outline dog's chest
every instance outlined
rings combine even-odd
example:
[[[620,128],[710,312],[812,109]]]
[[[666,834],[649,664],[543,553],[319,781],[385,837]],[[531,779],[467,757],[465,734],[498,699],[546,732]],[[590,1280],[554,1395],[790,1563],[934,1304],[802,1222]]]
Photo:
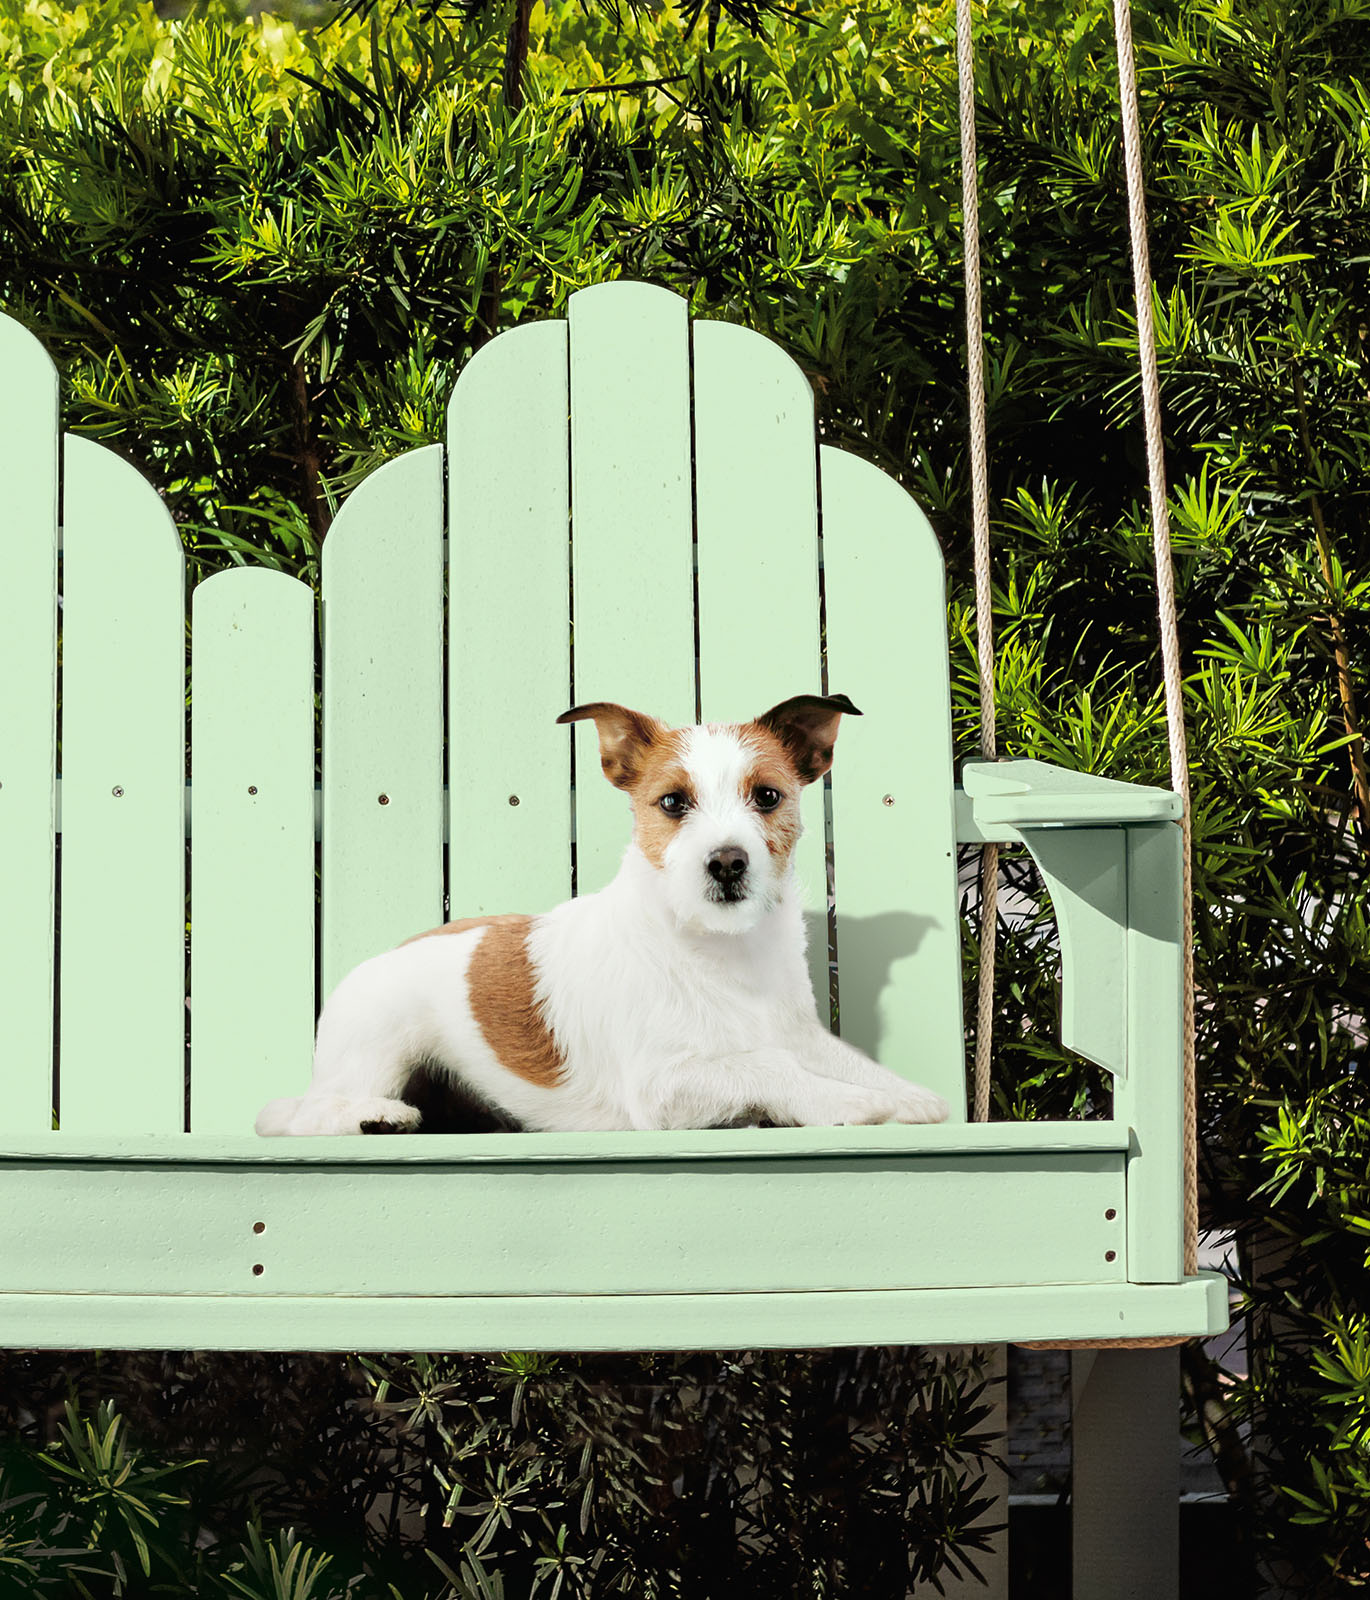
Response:
[[[627,1069],[644,1057],[658,1059],[688,1055],[723,1056],[777,1043],[793,1028],[798,1009],[808,1000],[806,973],[775,950],[744,948],[744,941],[732,941],[724,959],[712,952],[688,948],[676,950],[667,961],[653,960],[654,952],[632,964],[621,987],[608,1000],[605,1044]]]
[[[539,996],[572,1078],[630,1078],[646,1062],[724,1055],[780,1044],[812,1008],[799,907],[785,903],[753,931],[733,936],[689,934],[659,915],[644,915],[632,885],[620,879],[608,891],[570,903],[540,920],[531,944],[539,974]]]

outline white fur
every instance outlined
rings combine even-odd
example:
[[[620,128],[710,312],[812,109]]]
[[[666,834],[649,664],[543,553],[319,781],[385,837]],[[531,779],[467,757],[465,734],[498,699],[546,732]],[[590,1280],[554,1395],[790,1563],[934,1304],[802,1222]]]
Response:
[[[754,754],[735,728],[688,729],[685,753],[697,803],[679,823],[658,870],[633,842],[613,882],[533,920],[528,941],[541,1011],[565,1063],[556,1087],[537,1085],[505,1069],[486,1041],[467,1002],[466,970],[485,928],[424,938],[368,960],[344,978],[325,1005],[319,1024],[312,1084],[303,1098],[272,1101],[256,1119],[259,1134],[355,1133],[369,1120],[416,1128],[420,1114],[397,1098],[412,1067],[422,1060],[446,1070],[526,1128],[546,1130],[689,1128],[759,1120],[802,1125],[941,1121],[949,1110],[943,1098],[898,1076],[832,1035],[818,1020],[807,970],[802,911],[788,860],[777,866],[742,781]],[[745,898],[723,903],[706,866],[711,852],[728,846],[748,851]]]

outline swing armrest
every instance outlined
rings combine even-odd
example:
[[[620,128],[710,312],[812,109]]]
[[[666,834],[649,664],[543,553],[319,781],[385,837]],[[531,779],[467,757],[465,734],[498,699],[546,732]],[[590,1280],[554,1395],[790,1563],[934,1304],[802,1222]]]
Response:
[[[975,825],[1020,827],[1056,824],[1098,824],[1113,825],[1176,820],[1181,814],[1181,798],[1170,790],[1118,781],[1066,769],[1047,763],[1027,758],[1004,761],[966,761],[962,769],[962,787],[970,802]]]
[[[1031,853],[1050,896],[1062,950],[1061,1039],[1064,1045],[1111,1071],[1114,1081],[1114,1118],[1130,1127],[1133,1146],[1128,1162],[1128,1277],[1136,1282],[1178,1282],[1182,1276],[1183,1086],[1182,1043],[1183,963],[1182,844],[1179,797],[1167,790],[1106,780],[1026,759],[964,763],[961,840],[1017,841]]]

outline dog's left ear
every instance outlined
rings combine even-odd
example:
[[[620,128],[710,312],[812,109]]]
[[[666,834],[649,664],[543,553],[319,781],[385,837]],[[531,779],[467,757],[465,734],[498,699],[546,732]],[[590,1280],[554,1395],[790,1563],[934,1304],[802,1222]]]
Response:
[[[560,724],[592,719],[596,724],[599,742],[602,769],[609,782],[621,789],[629,789],[637,777],[643,754],[666,736],[669,730],[656,719],[614,703],[594,703],[569,709],[555,720]]]
[[[782,702],[756,718],[756,722],[781,740],[795,764],[801,783],[808,784],[822,777],[832,766],[834,745],[842,715],[862,715],[845,695],[819,696],[801,695]]]

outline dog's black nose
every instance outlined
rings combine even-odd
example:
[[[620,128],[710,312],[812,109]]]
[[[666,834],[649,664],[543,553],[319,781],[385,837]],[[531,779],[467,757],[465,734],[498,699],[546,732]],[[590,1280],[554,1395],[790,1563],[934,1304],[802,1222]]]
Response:
[[[726,886],[737,883],[746,871],[749,859],[745,850],[737,847],[726,847],[716,851],[708,857],[707,866],[710,875],[721,885]]]

